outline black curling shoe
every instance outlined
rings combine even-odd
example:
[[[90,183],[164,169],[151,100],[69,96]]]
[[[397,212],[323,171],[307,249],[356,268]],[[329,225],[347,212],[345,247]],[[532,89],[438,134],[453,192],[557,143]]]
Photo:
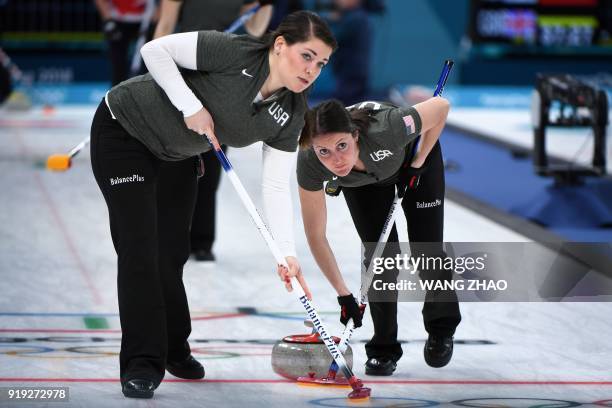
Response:
[[[215,262],[215,257],[211,250],[201,249],[197,249],[193,251],[192,252],[195,260],[199,262]]]
[[[143,379],[131,379],[122,384],[122,391],[125,397],[132,398],[141,398],[148,399],[152,398],[154,394],[155,386],[154,382],[149,380]]]
[[[389,359],[383,358],[369,358],[365,365],[366,369],[365,371],[366,375],[381,376],[390,376],[395,370],[397,365],[394,361]]]
[[[453,337],[434,336],[430,334],[424,348],[424,357],[427,364],[432,367],[438,368],[446,366],[451,360],[453,353]]]
[[[181,362],[174,362],[168,361],[166,365],[166,369],[168,372],[176,377],[184,379],[202,379],[205,375],[205,371],[203,366],[190,354],[186,359]]]

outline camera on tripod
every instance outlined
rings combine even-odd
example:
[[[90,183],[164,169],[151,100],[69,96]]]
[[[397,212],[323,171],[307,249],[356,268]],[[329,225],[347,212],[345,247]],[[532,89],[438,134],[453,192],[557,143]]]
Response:
[[[533,162],[536,173],[543,176],[554,177],[557,182],[565,184],[579,183],[581,177],[600,177],[606,174],[606,129],[608,122],[608,101],[606,92],[598,87],[585,81],[568,74],[538,74],[532,100],[532,123],[534,130],[534,151]],[[546,130],[550,127],[588,127],[593,130],[594,138],[594,145],[591,166],[583,166],[570,163],[551,163],[546,150]]]

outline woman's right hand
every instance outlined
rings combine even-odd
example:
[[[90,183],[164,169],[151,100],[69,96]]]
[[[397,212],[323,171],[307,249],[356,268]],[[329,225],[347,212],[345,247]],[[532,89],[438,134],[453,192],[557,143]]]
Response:
[[[212,144],[215,150],[219,150],[221,149],[218,141],[214,132],[214,123],[212,117],[208,111],[204,108],[199,110],[199,111],[192,115],[184,118],[185,123],[188,129],[192,130],[200,135],[207,136],[209,140]]]
[[[312,295],[302,273],[301,268],[298,261],[296,257],[290,256],[285,257],[287,263],[288,269],[282,265],[277,265],[277,272],[282,282],[283,281],[288,292],[292,292],[293,288],[291,282],[291,278],[295,277],[309,300],[312,300]]]

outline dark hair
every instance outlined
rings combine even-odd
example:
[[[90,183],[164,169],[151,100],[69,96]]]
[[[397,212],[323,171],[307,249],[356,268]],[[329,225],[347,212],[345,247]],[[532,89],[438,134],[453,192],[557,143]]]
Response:
[[[373,111],[367,108],[347,110],[341,102],[337,100],[328,100],[307,111],[305,115],[305,124],[302,130],[299,140],[299,144],[300,148],[305,149],[310,147],[314,137],[330,133],[351,133],[355,135],[359,134],[364,135],[367,131],[371,123],[375,120],[372,115]]]
[[[281,21],[276,30],[266,34],[263,40],[263,47],[269,50],[273,48],[276,38],[282,35],[288,45],[305,42],[313,38],[317,38],[330,47],[334,52],[338,47],[337,42],[328,24],[317,14],[309,11],[300,10],[289,14]],[[306,90],[301,93],[301,96],[304,107],[308,106],[307,99],[307,95],[312,87],[312,83]],[[294,111],[294,105],[290,108]]]
[[[288,45],[307,41],[314,37],[320,40],[330,47],[334,52],[338,47],[337,42],[328,24],[319,16],[315,13],[309,11],[301,10],[292,13],[286,16],[281,22],[275,31],[268,33],[264,39],[267,47],[271,49],[277,37],[283,36]]]

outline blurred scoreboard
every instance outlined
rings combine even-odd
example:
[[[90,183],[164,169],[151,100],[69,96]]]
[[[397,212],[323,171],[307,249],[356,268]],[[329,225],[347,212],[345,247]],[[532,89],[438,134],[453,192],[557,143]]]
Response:
[[[0,0],[0,46],[8,50],[23,49],[35,49],[39,50],[60,49],[64,50],[69,49],[101,49],[103,45],[103,39],[99,17],[93,0]]]
[[[577,48],[585,48],[606,53],[612,49],[612,0],[471,0],[470,36],[474,45],[498,44],[511,46],[514,52],[520,52],[522,48],[526,52],[535,48],[540,50],[567,53]]]

